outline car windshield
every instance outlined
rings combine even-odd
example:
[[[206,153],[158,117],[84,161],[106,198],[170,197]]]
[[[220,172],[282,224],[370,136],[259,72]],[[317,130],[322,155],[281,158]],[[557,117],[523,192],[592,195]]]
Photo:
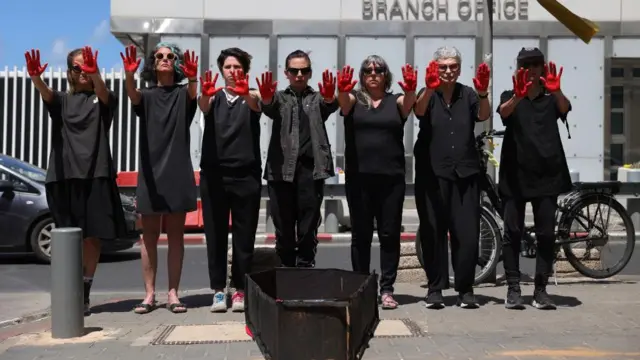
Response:
[[[0,164],[10,169],[15,172],[20,174],[30,179],[39,183],[44,184],[46,179],[46,172],[45,170],[12,157],[6,156],[0,156]]]

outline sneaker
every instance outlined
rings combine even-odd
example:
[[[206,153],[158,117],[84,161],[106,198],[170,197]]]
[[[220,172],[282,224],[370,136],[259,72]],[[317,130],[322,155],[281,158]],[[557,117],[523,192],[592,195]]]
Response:
[[[536,288],[534,292],[532,304],[535,308],[543,310],[555,310],[556,306],[548,294],[545,288]]]
[[[244,292],[238,291],[236,291],[232,296],[232,311],[235,312],[244,312],[244,307],[245,309],[244,302]]]
[[[518,310],[524,310],[525,308],[524,302],[521,296],[521,290],[519,286],[511,286],[508,288],[507,295],[505,301],[505,306],[507,309]]]
[[[465,293],[459,293],[457,303],[458,306],[464,309],[476,309],[479,307],[474,295],[473,292],[467,292]]]
[[[225,293],[221,291],[219,291],[214,294],[213,299],[213,303],[210,309],[211,312],[226,312],[228,308],[227,303],[227,297]]]
[[[429,290],[425,300],[425,304],[426,308],[431,309],[440,309],[444,308],[444,301],[441,290],[432,290],[434,291]]]

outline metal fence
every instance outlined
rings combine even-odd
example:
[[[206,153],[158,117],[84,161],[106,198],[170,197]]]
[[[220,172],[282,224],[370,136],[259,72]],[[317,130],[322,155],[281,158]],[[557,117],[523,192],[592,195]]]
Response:
[[[0,73],[0,113],[2,117],[2,122],[0,126],[0,152],[6,154],[46,169],[51,145],[51,129],[49,115],[25,68],[13,68],[5,67]],[[139,150],[138,143],[139,121],[126,94],[124,84],[124,70],[112,70],[108,72],[103,68],[102,75],[108,88],[115,92],[119,100],[119,106],[109,136],[113,157],[117,171],[136,171],[138,167],[138,158]],[[66,71],[59,69],[49,69],[43,75],[43,79],[53,90],[67,91]],[[135,75],[139,86],[141,86],[139,76]]]

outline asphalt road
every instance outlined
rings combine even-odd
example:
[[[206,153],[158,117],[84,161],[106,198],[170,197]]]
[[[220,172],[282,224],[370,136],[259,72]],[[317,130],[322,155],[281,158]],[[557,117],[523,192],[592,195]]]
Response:
[[[129,251],[103,256],[94,281],[94,292],[139,292],[143,290],[139,252],[138,247]],[[0,293],[27,293],[48,292],[50,288],[50,270],[48,265],[37,264],[31,257],[4,255],[0,255]],[[187,246],[185,250],[185,259],[182,277],[181,290],[196,290],[208,287],[208,278],[206,252],[204,246]],[[317,259],[317,267],[350,269],[350,256],[348,243],[322,244],[318,250]],[[166,258],[167,248],[162,246],[159,250],[159,264],[158,291],[162,292],[167,286]],[[630,262],[620,275],[640,275],[640,251],[636,249]],[[533,274],[535,260],[521,258],[521,266],[524,273]],[[375,243],[372,252],[372,266],[379,274],[379,248]],[[503,273],[500,265],[497,273]]]

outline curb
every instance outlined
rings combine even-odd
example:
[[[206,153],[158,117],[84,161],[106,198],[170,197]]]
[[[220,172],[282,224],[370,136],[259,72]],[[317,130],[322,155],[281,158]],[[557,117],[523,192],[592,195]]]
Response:
[[[318,233],[317,237],[320,244],[325,243],[349,243],[352,237],[351,233],[338,233],[334,234],[328,233]],[[206,244],[206,239],[204,234],[184,234],[184,245],[202,245]],[[269,233],[263,233],[259,234],[256,234],[256,244],[275,244],[275,234]],[[401,242],[415,241],[416,237],[416,233],[401,233]],[[158,243],[163,245],[168,243],[168,239],[166,234],[161,234]],[[377,234],[374,234],[373,239],[375,241],[379,240]],[[231,233],[229,236],[229,240],[231,240]]]
[[[1,321],[0,322],[0,329],[22,324],[29,323],[41,320],[46,318],[50,316],[50,308],[22,316],[17,318]]]

